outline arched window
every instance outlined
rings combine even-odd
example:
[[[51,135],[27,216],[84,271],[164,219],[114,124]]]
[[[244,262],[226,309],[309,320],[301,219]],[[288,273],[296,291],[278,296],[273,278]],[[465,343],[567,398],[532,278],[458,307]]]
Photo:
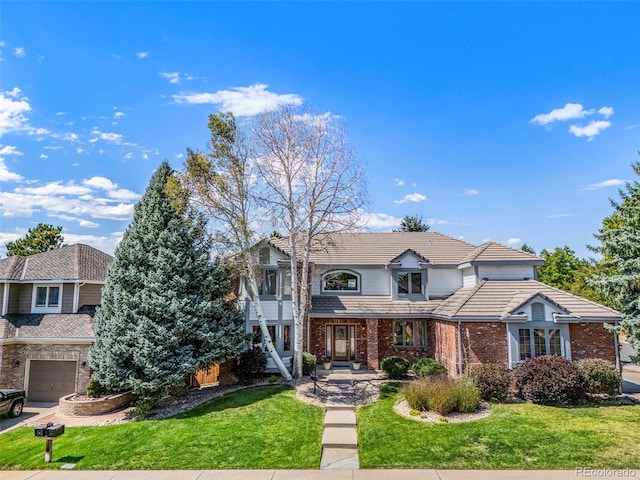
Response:
[[[322,279],[322,292],[338,292],[342,291],[347,292],[358,292],[360,289],[360,280],[359,276],[353,273],[345,271],[337,271],[333,272],[330,272],[324,275]]]

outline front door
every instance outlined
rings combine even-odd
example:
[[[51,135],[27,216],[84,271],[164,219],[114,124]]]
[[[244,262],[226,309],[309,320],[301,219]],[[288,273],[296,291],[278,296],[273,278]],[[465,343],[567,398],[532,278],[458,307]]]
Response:
[[[333,360],[340,361],[347,361],[349,358],[349,329],[348,325],[333,325]]]

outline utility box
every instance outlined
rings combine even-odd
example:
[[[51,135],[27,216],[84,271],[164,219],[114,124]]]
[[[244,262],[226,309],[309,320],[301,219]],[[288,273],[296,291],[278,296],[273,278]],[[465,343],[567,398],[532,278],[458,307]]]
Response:
[[[46,436],[50,438],[53,438],[61,436],[65,431],[65,425],[63,424],[56,424],[49,426],[46,430]]]

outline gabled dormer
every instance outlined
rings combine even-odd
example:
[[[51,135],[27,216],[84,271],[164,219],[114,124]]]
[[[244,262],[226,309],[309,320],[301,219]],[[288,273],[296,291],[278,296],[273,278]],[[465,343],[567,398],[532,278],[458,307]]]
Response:
[[[460,262],[457,268],[463,271],[463,287],[470,287],[476,285],[483,280],[522,280],[537,279],[537,267],[545,264],[543,259],[524,251],[512,248],[496,242],[486,242],[467,254]]]
[[[428,300],[428,274],[429,260],[424,257],[412,249],[406,249],[404,252],[389,261],[387,267],[391,272],[391,291],[393,300],[402,301],[424,301]]]

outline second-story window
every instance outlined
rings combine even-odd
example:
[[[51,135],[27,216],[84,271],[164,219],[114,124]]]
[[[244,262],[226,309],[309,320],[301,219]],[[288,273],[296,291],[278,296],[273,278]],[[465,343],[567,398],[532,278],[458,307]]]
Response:
[[[32,304],[32,313],[60,313],[62,304],[62,285],[44,285],[34,285],[33,289]]]
[[[331,272],[324,275],[322,281],[322,288],[323,292],[338,292],[342,291],[347,292],[357,292],[360,290],[359,277],[355,274],[343,271]]]
[[[46,307],[51,308],[59,306],[60,294],[60,287],[56,286],[37,286],[36,289],[36,294],[35,307]]]
[[[397,283],[398,295],[416,295],[422,293],[422,274],[419,272],[399,272],[397,278]]]
[[[259,295],[276,295],[277,289],[277,269],[267,269],[269,268],[265,269],[264,268],[262,281],[259,285]]]

